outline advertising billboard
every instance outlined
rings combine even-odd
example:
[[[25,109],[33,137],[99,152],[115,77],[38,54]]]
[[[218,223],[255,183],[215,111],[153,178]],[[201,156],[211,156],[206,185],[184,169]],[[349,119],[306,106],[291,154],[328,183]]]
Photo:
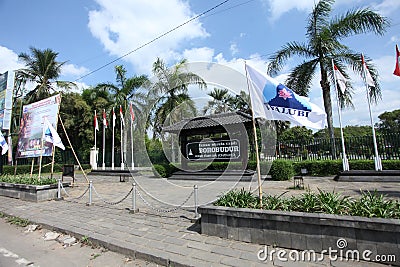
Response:
[[[14,83],[14,72],[12,71],[7,71],[7,72],[0,74],[0,129],[3,130],[9,130],[10,128],[11,120],[12,102]]]
[[[23,106],[22,116],[20,126],[20,130],[16,158],[24,158],[44,156],[51,156],[53,147],[52,143],[44,142],[43,147],[41,147],[42,138],[43,134],[44,120],[46,116],[53,128],[57,129],[57,121],[61,97],[59,94],[31,104]]]

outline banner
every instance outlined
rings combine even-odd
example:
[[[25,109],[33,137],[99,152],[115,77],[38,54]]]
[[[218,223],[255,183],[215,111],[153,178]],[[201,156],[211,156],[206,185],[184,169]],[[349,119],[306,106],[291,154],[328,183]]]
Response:
[[[8,71],[0,75],[0,129],[3,130],[8,130],[10,129],[11,119],[12,101],[14,84],[14,72],[12,71]]]
[[[22,119],[21,117],[20,129],[16,157],[18,158],[39,157],[42,153],[42,156],[51,156],[53,147],[51,142],[43,142],[43,148],[41,148],[41,142],[43,133],[45,117],[56,130],[59,107],[61,99],[61,95],[56,95],[37,102],[23,106]]]

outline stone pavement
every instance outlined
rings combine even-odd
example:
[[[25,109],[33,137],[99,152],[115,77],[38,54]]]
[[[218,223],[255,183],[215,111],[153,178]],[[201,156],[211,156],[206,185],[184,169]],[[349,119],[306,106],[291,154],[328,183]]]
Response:
[[[242,182],[216,181],[212,182],[190,181],[172,181],[139,174],[130,178],[129,182],[119,182],[119,176],[88,176],[93,182],[92,206],[87,205],[89,198],[85,181],[82,175],[77,175],[78,185],[67,189],[63,200],[34,203],[0,196],[0,211],[7,214],[25,218],[46,228],[73,235],[78,238],[86,235],[91,241],[111,250],[136,258],[147,260],[165,266],[381,266],[375,263],[336,261],[330,261],[326,256],[321,262],[299,262],[283,261],[275,257],[262,262],[257,257],[258,252],[265,247],[261,245],[223,239],[217,237],[201,235],[199,224],[193,222],[194,214],[194,198],[193,189],[195,183],[198,187],[199,204],[205,204],[211,202],[224,192],[233,188],[257,190],[257,182]],[[317,178],[307,177],[304,184],[311,190],[319,189],[340,192],[349,195],[357,195],[362,190],[377,190],[392,197],[399,198],[400,185],[393,183],[340,183],[333,181],[331,177]],[[264,193],[273,195],[282,194],[290,195],[303,193],[303,190],[289,190],[294,182],[283,182],[265,181],[262,186]],[[137,182],[136,201],[139,212],[131,214],[128,209],[132,208],[132,181]]]

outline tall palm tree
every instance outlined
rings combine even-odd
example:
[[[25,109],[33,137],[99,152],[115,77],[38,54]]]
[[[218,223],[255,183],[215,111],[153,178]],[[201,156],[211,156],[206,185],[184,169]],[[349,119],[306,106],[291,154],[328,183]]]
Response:
[[[213,88],[215,89],[207,94],[214,99],[208,101],[207,105],[204,108],[202,113],[207,114],[207,112],[210,112],[211,114],[227,112],[231,110],[230,103],[233,102],[233,96],[228,93],[230,92],[226,89]]]
[[[360,53],[355,52],[345,45],[340,42],[344,38],[359,34],[371,32],[382,36],[389,25],[388,19],[372,11],[368,8],[351,10],[344,14],[333,18],[330,18],[334,0],[320,0],[313,9],[308,19],[306,29],[307,43],[294,42],[290,42],[286,44],[278,51],[271,56],[267,71],[270,75],[274,75],[281,70],[286,61],[291,57],[296,55],[307,59],[291,70],[286,85],[301,95],[308,95],[312,80],[319,69],[320,75],[320,83],[322,90],[325,111],[327,115],[327,121],[330,137],[334,138],[331,97],[330,87],[334,82],[332,66],[332,58],[334,63],[345,77],[349,80],[349,76],[347,72],[347,66],[356,73],[362,75],[363,71]],[[372,101],[377,101],[381,96],[380,86],[377,79],[378,73],[376,69],[371,63],[370,59],[366,58],[367,66],[375,82],[375,87],[370,87],[369,91]],[[346,92],[343,94],[339,91],[342,107],[347,106],[352,106],[352,84],[348,81]]]
[[[59,54],[50,49],[41,50],[33,47],[30,48],[31,55],[24,53],[19,53],[19,59],[26,64],[26,68],[18,70],[19,77],[26,81],[30,81],[36,83],[35,88],[26,94],[26,99],[28,103],[34,102],[45,98],[49,96],[59,88],[69,89],[77,86],[72,82],[55,80],[61,75],[62,66],[67,62],[58,62],[56,59]]]
[[[135,76],[128,78],[126,76],[127,70],[121,65],[115,66],[116,78],[116,84],[110,83],[101,83],[95,86],[95,90],[108,91],[112,97],[114,104],[118,106],[120,105],[124,107],[125,111],[127,107],[127,101],[132,101],[133,106],[136,112],[140,112],[144,105],[145,97],[144,93],[139,91],[139,89],[148,79],[146,75]]]
[[[206,83],[201,77],[194,73],[188,71],[186,68],[187,61],[184,59],[174,66],[169,68],[165,64],[160,58],[158,58],[153,64],[153,68],[152,70],[157,79],[153,85],[153,90],[156,94],[156,102],[155,104],[156,110],[153,117],[153,137],[161,134],[163,124],[167,118],[168,114],[172,112],[174,108],[182,104],[182,101],[186,101],[190,98],[188,94],[188,85],[197,85],[200,89],[206,88]]]

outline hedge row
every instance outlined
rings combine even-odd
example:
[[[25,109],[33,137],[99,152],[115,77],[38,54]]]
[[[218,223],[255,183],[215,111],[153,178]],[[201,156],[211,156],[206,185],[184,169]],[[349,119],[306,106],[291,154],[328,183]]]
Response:
[[[22,165],[14,166],[4,165],[3,168],[3,174],[9,174],[13,175],[15,171],[15,167],[16,169],[16,174],[26,174],[31,172],[31,165]],[[62,169],[63,165],[61,164],[54,164],[54,173],[61,172],[62,172]],[[47,165],[43,167],[42,168],[41,172],[44,173],[50,173],[51,171],[51,165]],[[82,169],[87,170],[91,168],[91,164],[82,164]],[[39,166],[35,165],[34,164],[33,170],[34,174],[38,172]]]
[[[306,160],[307,161],[294,162],[286,160],[275,160],[272,162],[261,162],[260,166],[262,175],[269,174],[273,180],[287,180],[296,175],[301,175],[301,169],[307,169],[307,175],[314,176],[329,176],[338,174],[342,169],[342,160],[318,160],[314,161]],[[156,164],[152,166],[154,174],[159,177],[170,177],[178,168],[171,164]],[[374,160],[350,160],[349,165],[351,170],[374,170]],[[193,169],[201,169],[201,167],[210,170],[226,170],[228,167],[228,162],[214,162],[207,165],[203,163],[192,164]],[[400,170],[400,160],[383,160],[382,163],[383,169]],[[229,164],[229,169],[241,169],[241,163],[237,162]],[[247,165],[247,169],[256,170],[256,161],[249,161]]]

